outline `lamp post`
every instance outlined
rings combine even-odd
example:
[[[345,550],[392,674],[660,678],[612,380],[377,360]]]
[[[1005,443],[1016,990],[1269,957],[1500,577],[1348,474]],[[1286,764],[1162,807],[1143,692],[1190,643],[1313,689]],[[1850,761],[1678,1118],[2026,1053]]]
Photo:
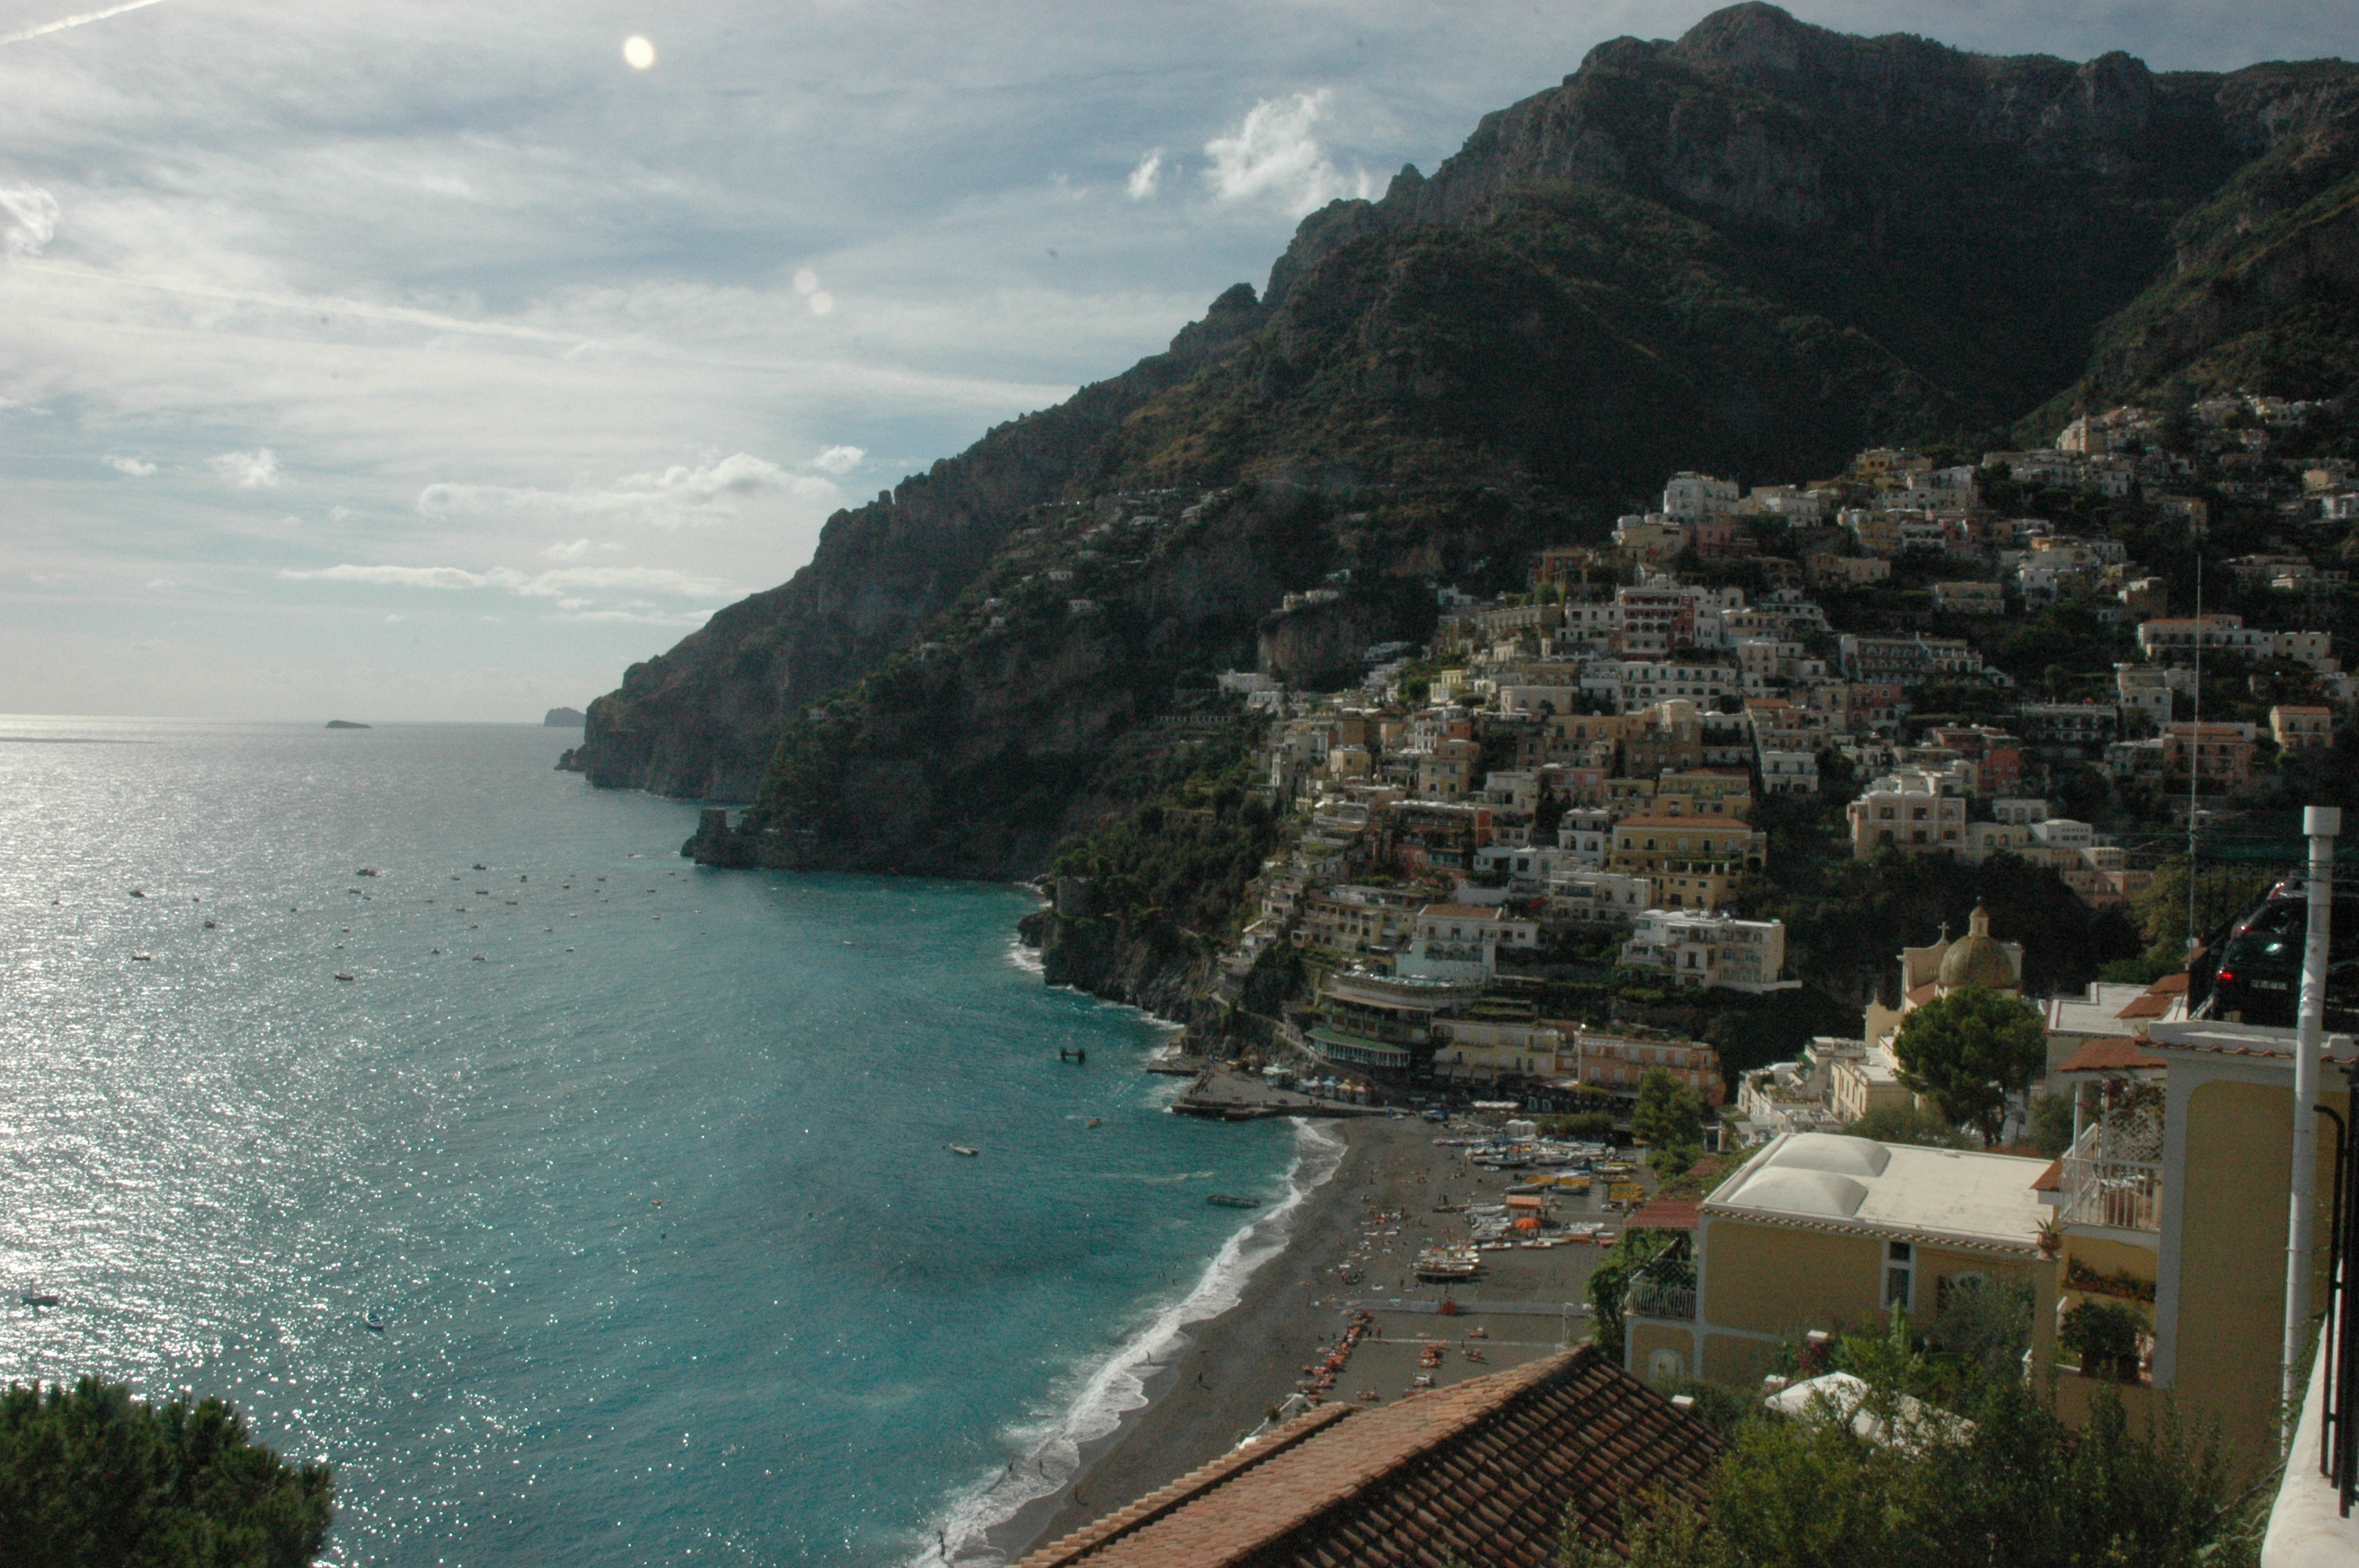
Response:
[[[2332,907],[2333,857],[2340,823],[2339,807],[2307,806],[2303,827],[2310,841],[2307,884],[2307,931],[2296,1039],[2287,1276],[2282,1354],[2282,1444],[2289,1444],[2302,1390],[2301,1361],[2307,1344],[2316,1147],[2316,1110]]]

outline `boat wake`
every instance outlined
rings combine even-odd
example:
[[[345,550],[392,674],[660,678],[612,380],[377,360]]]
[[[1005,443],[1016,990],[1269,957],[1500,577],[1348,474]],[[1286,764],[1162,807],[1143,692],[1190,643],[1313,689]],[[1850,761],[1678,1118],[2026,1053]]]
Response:
[[[1347,1146],[1342,1136],[1320,1123],[1297,1119],[1295,1158],[1288,1172],[1286,1197],[1229,1238],[1187,1295],[1156,1314],[1101,1364],[1076,1371],[1059,1411],[1038,1423],[1014,1428],[1007,1433],[1020,1454],[1004,1472],[955,1498],[937,1526],[937,1541],[910,1561],[910,1568],[995,1568],[1007,1560],[988,1534],[1035,1500],[1061,1491],[1074,1476],[1085,1447],[1117,1432],[1124,1416],[1147,1405],[1146,1384],[1186,1345],[1185,1327],[1217,1317],[1238,1303],[1252,1275],[1288,1244],[1295,1217],[1310,1195],[1334,1175]]]

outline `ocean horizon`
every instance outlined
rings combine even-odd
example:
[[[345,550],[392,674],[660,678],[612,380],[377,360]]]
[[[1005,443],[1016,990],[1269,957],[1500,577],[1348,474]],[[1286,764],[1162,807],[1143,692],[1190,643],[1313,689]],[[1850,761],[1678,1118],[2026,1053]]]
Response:
[[[1047,987],[1013,935],[1027,891],[953,881],[710,871],[678,858],[694,805],[591,788],[552,764],[577,732],[528,726],[398,725],[332,732],[310,725],[0,717],[0,1066],[10,1085],[0,1131],[10,1204],[0,1222],[0,1380],[127,1380],[145,1397],[225,1397],[284,1454],[337,1467],[337,1519],[324,1560],[342,1564],[708,1562],[989,1563],[983,1532],[1068,1479],[1080,1448],[1111,1432],[1188,1324],[1221,1312],[1284,1238],[1294,1204],[1334,1168],[1332,1136],[1283,1123],[1223,1126],[1165,1114],[1178,1084],[1137,1070],[1169,1031],[1134,1011]],[[1268,1200],[1248,1221],[1203,1201],[1215,1190]]]

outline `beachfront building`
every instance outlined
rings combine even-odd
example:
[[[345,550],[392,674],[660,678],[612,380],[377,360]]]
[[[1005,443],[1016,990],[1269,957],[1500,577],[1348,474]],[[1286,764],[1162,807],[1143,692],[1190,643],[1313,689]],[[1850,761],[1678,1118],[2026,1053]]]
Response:
[[[1554,1568],[1568,1528],[1598,1550],[1625,1552],[1625,1507],[1661,1493],[1700,1508],[1721,1444],[1702,1423],[1585,1346],[1378,1408],[1337,1400],[1278,1420],[1180,1479],[1026,1555],[1016,1568],[1395,1568],[1408,1563],[1476,1562],[1498,1568]]]
[[[1482,996],[1482,982],[1437,980],[1386,975],[1356,968],[1327,975],[1320,989],[1320,1019],[1304,1035],[1310,1049],[1332,1065],[1352,1068],[1407,1071],[1422,1059],[1429,1060],[1435,1042],[1434,1021],[1470,1011]]]
[[[1561,1087],[1597,1090],[1618,1096],[1634,1096],[1647,1073],[1659,1068],[1699,1094],[1708,1106],[1717,1107],[1725,1100],[1725,1087],[1716,1052],[1709,1044],[1667,1038],[1642,1038],[1593,1031],[1572,1022],[1558,1022],[1564,1040],[1558,1052],[1556,1069]]]
[[[1828,1132],[1782,1134],[1699,1206],[1690,1231],[1636,1277],[1625,1303],[1625,1368],[1655,1382],[1694,1376],[1748,1389],[1812,1331],[1874,1330],[1897,1309],[1921,1330],[1951,1292],[1971,1282],[2021,1282],[2034,1289],[2036,1345],[2044,1350],[2053,1336],[2054,1271],[2040,1255],[2038,1236],[2048,1213],[2033,1185],[2045,1167],[2038,1159],[1885,1143]]]
[[[1447,1081],[1487,1083],[1508,1077],[1544,1077],[1553,1076],[1564,1041],[1563,1032],[1554,1024],[1525,1020],[1461,1017],[1435,1022],[1433,1061],[1435,1076]]]
[[[1722,913],[1656,909],[1640,915],[1631,939],[1623,946],[1617,962],[1622,968],[1647,972],[1680,989],[1724,989],[1752,994],[1799,988],[1799,982],[1781,980],[1785,958],[1786,930],[1782,920],[1745,921]]]

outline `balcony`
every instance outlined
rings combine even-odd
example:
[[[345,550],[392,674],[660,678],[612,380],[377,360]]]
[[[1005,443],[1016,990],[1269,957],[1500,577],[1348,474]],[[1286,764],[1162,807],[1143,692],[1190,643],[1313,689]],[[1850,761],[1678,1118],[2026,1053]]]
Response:
[[[1689,1322],[1695,1321],[1697,1311],[1697,1285],[1692,1259],[1683,1242],[1649,1262],[1632,1279],[1625,1304],[1625,1316]]]
[[[2108,1108],[2087,1128],[2061,1161],[2060,1185],[2064,1196],[2059,1217],[2061,1223],[2131,1231],[2159,1232],[2163,1194],[2161,1156],[2162,1121],[2160,1107],[2142,1099]]]

